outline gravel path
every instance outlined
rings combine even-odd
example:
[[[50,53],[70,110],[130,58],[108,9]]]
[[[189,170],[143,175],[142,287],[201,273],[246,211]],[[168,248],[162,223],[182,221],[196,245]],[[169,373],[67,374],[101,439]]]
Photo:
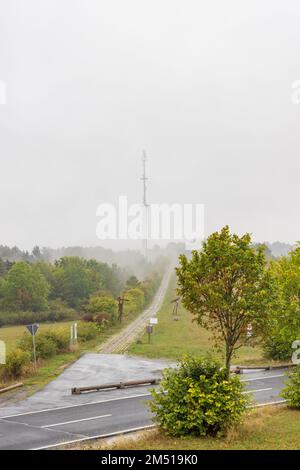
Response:
[[[170,278],[173,271],[170,267],[164,275],[160,286],[150,307],[140,315],[122,331],[107,340],[98,350],[99,353],[107,354],[116,353],[124,353],[129,347],[135,341],[144,333],[146,325],[148,324],[150,318],[155,317],[161,306],[167,289],[169,284]]]

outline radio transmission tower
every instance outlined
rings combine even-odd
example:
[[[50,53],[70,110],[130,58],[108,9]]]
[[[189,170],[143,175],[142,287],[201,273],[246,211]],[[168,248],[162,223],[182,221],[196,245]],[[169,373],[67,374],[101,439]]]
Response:
[[[146,176],[146,162],[147,158],[146,156],[146,152],[144,149],[142,159],[143,171],[141,181],[142,179],[143,185],[143,203],[142,201],[143,209],[143,223],[144,237],[142,241],[142,251],[146,259],[147,258],[148,240],[148,214],[147,193],[147,182],[148,178]]]

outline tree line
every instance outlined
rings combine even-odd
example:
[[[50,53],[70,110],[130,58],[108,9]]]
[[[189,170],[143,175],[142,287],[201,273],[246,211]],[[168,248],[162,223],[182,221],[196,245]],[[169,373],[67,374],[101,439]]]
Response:
[[[13,262],[0,260],[0,325],[20,323],[29,323],[33,321],[55,321],[75,318],[79,314],[100,314],[115,315],[117,310],[117,297],[125,290],[130,301],[126,309],[137,310],[143,307],[152,295],[159,282],[159,276],[155,275],[155,269],[143,283],[123,269],[114,264],[112,266],[92,259],[88,260],[75,256],[73,257],[63,257],[53,263],[41,260],[35,262],[21,261]]]

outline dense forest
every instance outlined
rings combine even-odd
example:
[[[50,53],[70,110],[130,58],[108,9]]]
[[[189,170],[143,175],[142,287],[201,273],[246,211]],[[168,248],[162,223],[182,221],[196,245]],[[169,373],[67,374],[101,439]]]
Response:
[[[55,321],[72,319],[89,315],[108,315],[113,322],[117,313],[117,297],[125,292],[128,299],[127,309],[132,311],[140,309],[150,301],[159,284],[160,273],[165,263],[164,259],[157,260],[156,264],[144,262],[148,275],[141,279],[137,278],[131,271],[113,264],[112,265],[92,259],[87,259],[76,256],[64,256],[52,263],[44,260],[42,255],[35,249],[28,259],[13,261],[6,259],[0,259],[0,326],[12,324],[25,324],[37,321]],[[13,248],[9,253],[20,256],[21,252]]]

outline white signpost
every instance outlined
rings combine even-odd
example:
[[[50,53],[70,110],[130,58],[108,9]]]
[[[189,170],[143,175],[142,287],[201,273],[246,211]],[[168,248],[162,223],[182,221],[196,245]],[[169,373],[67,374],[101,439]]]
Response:
[[[77,343],[77,323],[75,323],[70,326],[70,348],[71,350],[76,343]]]
[[[4,341],[0,340],[0,364],[5,364],[6,362],[6,346]]]
[[[36,349],[35,336],[39,327],[39,324],[35,323],[36,324],[26,325],[26,327],[27,329],[32,336],[33,346],[33,353],[34,363],[35,369],[36,367]]]

